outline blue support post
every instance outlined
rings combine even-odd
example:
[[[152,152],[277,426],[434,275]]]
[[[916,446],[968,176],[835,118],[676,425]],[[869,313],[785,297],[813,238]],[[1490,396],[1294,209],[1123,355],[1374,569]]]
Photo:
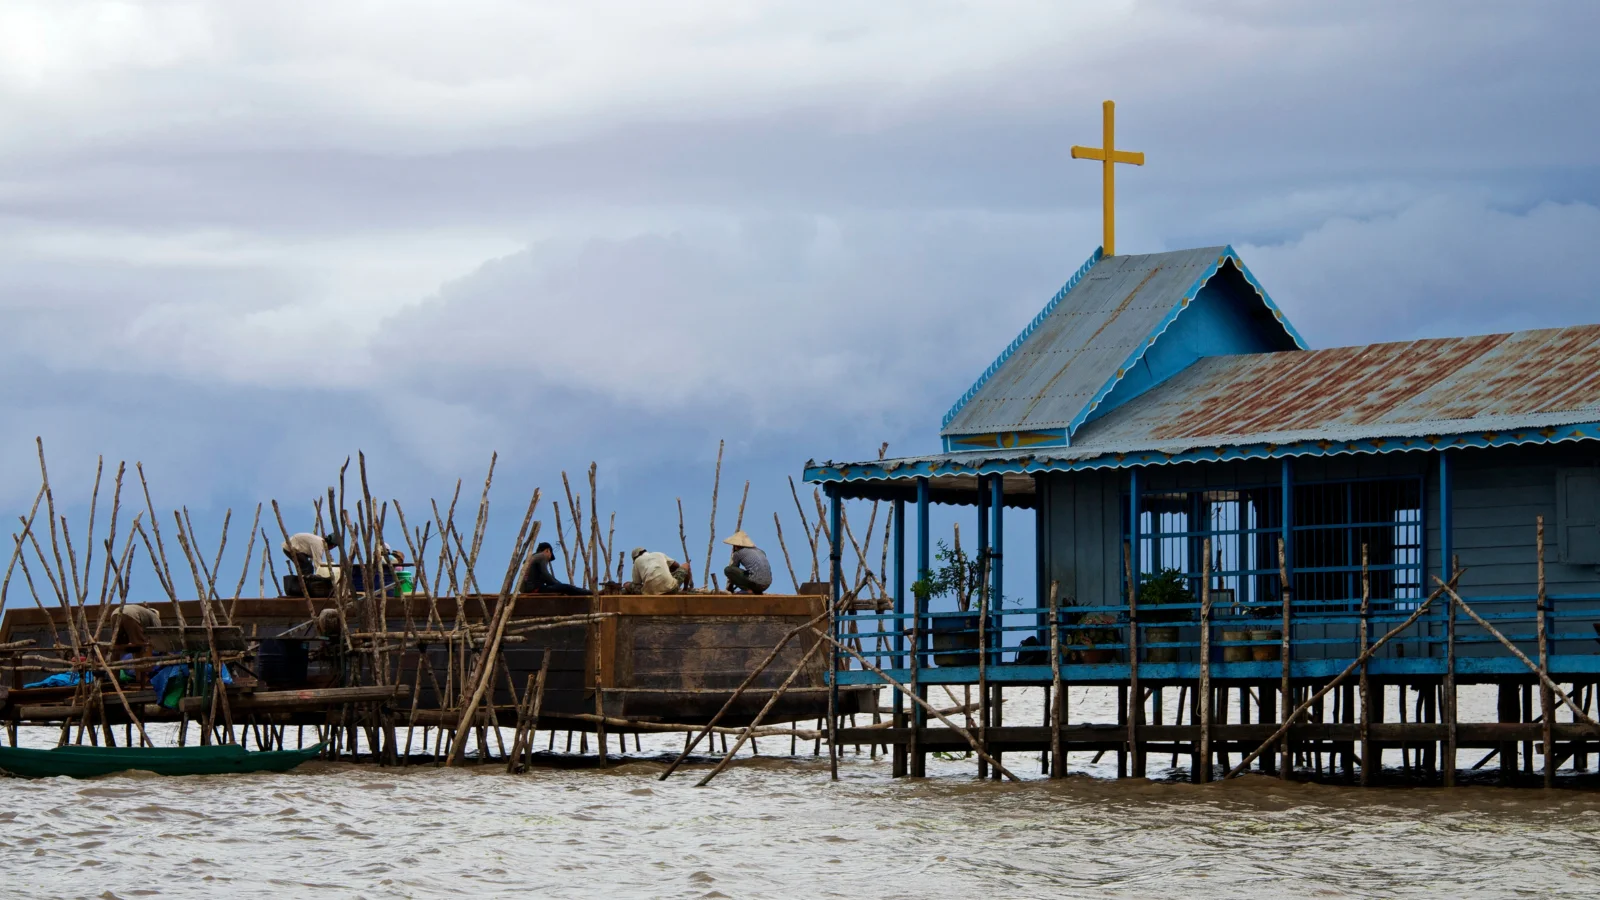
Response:
[[[1034,482],[1035,508],[1034,522],[1035,528],[1035,576],[1036,606],[1042,608],[1047,607],[1050,573],[1047,536],[1048,528],[1048,518],[1045,476],[1036,473],[1033,477]],[[1048,616],[1044,611],[1036,616],[1040,641],[1046,641],[1045,631],[1048,627]]]
[[[1129,472],[1129,521],[1127,557],[1128,561],[1126,575],[1132,581],[1127,587],[1130,597],[1137,595],[1137,584],[1141,569],[1140,560],[1140,489],[1139,470],[1133,467]]]
[[[905,500],[896,498],[893,507],[893,597],[896,635],[893,642],[896,654],[895,665],[898,669],[905,667],[905,636],[907,628],[905,619],[906,609],[905,529],[906,519]],[[897,691],[895,696],[896,712],[899,712],[902,699]]]
[[[905,500],[896,498],[892,507],[894,540],[893,551],[893,571],[894,637],[892,642],[895,652],[894,667],[905,668],[906,635],[908,631],[905,604],[906,589],[905,550],[905,533],[906,515]],[[904,777],[907,773],[907,746],[897,743],[893,749],[892,777]],[[906,724],[905,713],[906,698],[897,688],[893,693],[893,708],[892,721],[895,728],[904,728]]]
[[[976,555],[984,582],[977,585],[980,591],[991,590],[992,576],[990,513],[990,498],[989,477],[980,475],[978,479],[977,504],[978,509],[977,536],[978,547]],[[993,595],[991,591],[988,606],[992,618]],[[984,622],[985,638],[991,637],[987,632],[987,622]],[[986,645],[982,649],[986,654],[989,649]],[[992,662],[991,656],[985,662]]]
[[[829,502],[830,572],[830,632],[835,641],[842,641],[842,623],[839,611],[842,589],[842,537],[841,533],[842,499],[830,484],[828,488]],[[838,682],[839,652],[836,647],[830,647],[828,723],[830,758],[830,777],[837,781],[838,750],[836,738],[839,703],[839,686]]]
[[[991,527],[991,609],[999,609],[1003,607],[1003,552],[1004,548],[1003,527],[1004,497],[1003,475],[991,475],[991,497],[990,501],[992,522]]]
[[[1439,488],[1440,534],[1440,578],[1448,583],[1452,571],[1453,541],[1453,511],[1451,457],[1448,451],[1439,450]]]
[[[1439,513],[1440,519],[1439,576],[1442,581],[1448,582],[1452,573],[1453,541],[1453,510],[1451,456],[1448,451],[1440,450],[1438,454],[1439,460]],[[1454,613],[1454,602],[1447,602],[1438,607],[1435,617],[1442,623]],[[1433,647],[1429,647],[1429,656],[1433,651]],[[1424,587],[1424,596],[1428,591]]]
[[[1282,584],[1279,589],[1292,590],[1293,570],[1294,565],[1292,524],[1293,518],[1293,485],[1291,460],[1286,457],[1281,460],[1280,472],[1281,476],[1281,519],[1280,528],[1284,551],[1285,569],[1288,574],[1289,583]]]
[[[920,582],[929,578],[930,564],[930,525],[929,521],[930,487],[927,477],[918,477],[916,481],[917,531],[917,577]],[[926,687],[920,684],[919,674],[922,664],[926,630],[927,602],[923,597],[914,597],[913,601],[916,639],[913,646],[911,683],[914,690],[924,702],[927,697]],[[917,742],[917,736],[926,724],[926,713],[922,705],[916,704],[911,715],[913,730],[908,748],[910,773],[911,777],[925,777],[926,756]]]

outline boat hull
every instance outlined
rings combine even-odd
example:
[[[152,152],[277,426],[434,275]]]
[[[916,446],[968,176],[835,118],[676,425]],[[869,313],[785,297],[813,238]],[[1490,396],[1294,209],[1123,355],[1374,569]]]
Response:
[[[89,778],[126,771],[146,771],[165,776],[232,774],[260,772],[285,772],[321,754],[323,745],[297,750],[249,752],[236,744],[176,748],[119,748],[68,746],[46,750],[26,748],[0,747],[0,772],[14,777],[31,778],[58,777]]]

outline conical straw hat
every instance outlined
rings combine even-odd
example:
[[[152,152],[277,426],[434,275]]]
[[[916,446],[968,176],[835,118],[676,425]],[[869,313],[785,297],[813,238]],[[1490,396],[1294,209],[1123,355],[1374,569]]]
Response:
[[[739,530],[722,542],[737,548],[754,548],[756,545],[747,533],[742,530]]]

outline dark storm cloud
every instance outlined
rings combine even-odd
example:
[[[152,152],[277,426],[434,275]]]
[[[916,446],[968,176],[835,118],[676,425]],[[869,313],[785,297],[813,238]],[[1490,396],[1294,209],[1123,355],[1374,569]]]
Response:
[[[1316,346],[1593,321],[1600,195],[1594,5],[1161,3],[1100,6],[762,8],[724,22],[657,5],[593,13],[492,2],[448,15],[425,5],[379,19],[290,7],[176,5],[100,14],[88,28],[53,4],[0,10],[0,340],[8,358],[0,417],[10,435],[0,493],[12,507],[32,497],[29,435],[44,434],[66,469],[81,473],[98,452],[140,459],[175,482],[173,497],[216,508],[316,493],[353,449],[365,448],[395,495],[437,494],[502,450],[509,485],[553,484],[556,472],[599,458],[609,502],[665,543],[681,481],[706,480],[717,437],[728,437],[763,509],[782,508],[781,478],[809,456],[869,456],[885,438],[900,452],[932,450],[939,414],[1099,243],[1098,169],[1067,158],[1071,143],[1098,144],[1100,99],[1119,100],[1119,144],[1148,153],[1149,165],[1119,172],[1119,248],[1126,252],[1232,242]]]

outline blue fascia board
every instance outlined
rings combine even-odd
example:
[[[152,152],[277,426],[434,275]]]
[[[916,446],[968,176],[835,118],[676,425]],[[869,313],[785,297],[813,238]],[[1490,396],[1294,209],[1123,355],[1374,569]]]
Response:
[[[949,425],[960,411],[1042,323],[1066,296],[1103,257],[1103,247],[1097,247],[1091,255],[1079,268],[1036,316],[984,371],[966,392],[962,395],[942,418],[941,429]]]
[[[915,479],[943,474],[1027,474],[1189,463],[1426,451],[1454,448],[1481,448],[1549,444],[1600,439],[1600,422],[1494,432],[1473,432],[1415,437],[1378,437],[1349,441],[1318,439],[1279,444],[1265,443],[1213,446],[1172,453],[1157,451],[1114,452],[1080,459],[1040,460],[1030,457],[986,461],[981,455],[971,464],[960,457],[984,451],[967,451],[947,457],[902,464],[891,471],[876,463],[806,466],[802,480],[811,483]]]
[[[1230,244],[1216,260],[1199,276],[1162,320],[1120,366],[1069,424],[1067,431],[1069,440],[1110,394],[1127,372],[1131,371],[1157,341],[1172,325],[1183,311],[1189,307],[1209,281],[1218,274],[1224,264],[1231,260],[1299,349],[1306,350],[1308,346],[1298,332],[1256,279]]]
[[[1441,657],[1407,657],[1370,659],[1368,671],[1373,676],[1443,676],[1447,661]],[[1532,675],[1531,671],[1519,660],[1508,655],[1497,657],[1459,657],[1456,666],[1457,675],[1478,676]],[[1225,680],[1277,680],[1283,671],[1279,661],[1232,663],[1215,662],[1210,665],[1210,678]],[[1078,664],[1062,666],[1063,680],[1070,684],[1126,682],[1131,668],[1125,663],[1104,664]],[[1052,682],[1053,674],[1050,665],[991,664],[984,675],[991,683],[1040,684]],[[1291,661],[1290,676],[1296,679],[1322,679],[1337,676],[1354,660],[1335,658]],[[1199,677],[1199,663],[1141,663],[1139,669],[1141,681],[1194,680]],[[1550,665],[1552,676],[1600,674],[1600,653],[1551,656]],[[977,666],[921,668],[918,672],[919,684],[970,684],[978,682]],[[886,683],[876,673],[860,670],[841,670],[837,677],[840,685],[869,685]],[[910,679],[909,668],[885,669],[886,674],[905,685]]]

